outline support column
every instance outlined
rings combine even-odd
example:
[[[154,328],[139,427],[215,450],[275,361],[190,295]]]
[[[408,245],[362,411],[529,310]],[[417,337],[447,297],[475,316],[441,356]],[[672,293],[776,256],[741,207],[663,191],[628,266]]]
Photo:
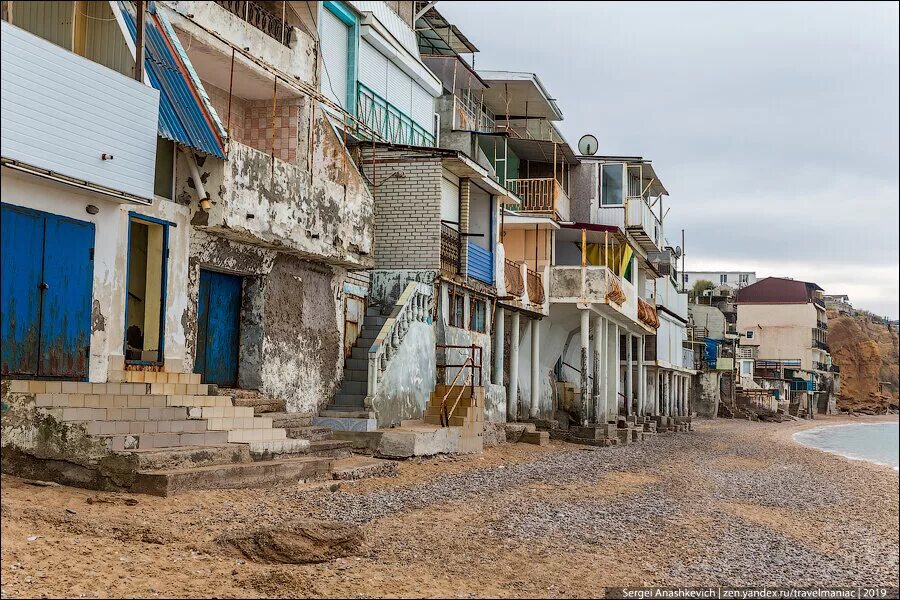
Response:
[[[627,417],[633,413],[633,399],[634,395],[633,376],[633,337],[631,333],[625,333],[626,351],[625,382],[625,409],[624,413]]]
[[[531,418],[537,418],[539,411],[540,389],[540,321],[535,319],[531,321],[531,399],[530,414]]]
[[[504,351],[505,321],[505,309],[501,307],[497,307],[494,324],[494,340],[492,348],[493,354],[493,365],[492,382],[497,385],[503,385]]]
[[[602,399],[602,367],[603,321],[602,317],[595,317],[593,323],[594,344],[593,348],[592,365],[593,381],[592,390],[592,400],[594,404],[594,422],[598,424],[606,423],[606,419],[604,415],[605,403]]]
[[[690,416],[689,398],[690,386],[690,377],[686,375],[682,375],[683,393],[683,415],[686,417]]]
[[[642,335],[638,337],[638,355],[637,359],[638,377],[637,404],[638,407],[637,412],[638,416],[643,417],[645,413],[646,387],[646,376],[644,362],[645,347],[646,341],[646,336]]]
[[[587,426],[588,422],[588,416],[589,404],[588,400],[591,387],[590,382],[590,362],[589,358],[590,346],[589,340],[590,334],[590,314],[588,309],[581,309],[580,314],[580,333],[581,351],[580,374],[581,396],[580,406],[581,412],[581,422],[582,426]]]
[[[612,340],[614,348],[614,367],[613,371],[615,378],[615,383],[613,389],[611,413],[617,415],[618,413],[618,399],[622,389],[621,380],[621,352],[619,330],[618,324],[613,323],[613,331],[614,335]]]
[[[512,423],[518,419],[518,389],[519,367],[520,312],[513,310],[511,322],[510,368],[509,386],[507,404],[507,420]]]
[[[664,371],[665,389],[665,415],[668,417],[672,417],[672,379],[670,371]]]

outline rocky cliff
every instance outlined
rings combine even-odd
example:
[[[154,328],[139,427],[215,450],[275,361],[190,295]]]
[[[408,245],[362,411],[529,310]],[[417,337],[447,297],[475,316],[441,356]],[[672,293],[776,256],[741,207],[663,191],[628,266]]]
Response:
[[[841,316],[829,311],[828,328],[828,342],[834,363],[840,367],[840,390],[837,401],[840,410],[882,413],[898,407],[898,384],[900,380],[898,373],[898,337],[897,332],[869,315]]]

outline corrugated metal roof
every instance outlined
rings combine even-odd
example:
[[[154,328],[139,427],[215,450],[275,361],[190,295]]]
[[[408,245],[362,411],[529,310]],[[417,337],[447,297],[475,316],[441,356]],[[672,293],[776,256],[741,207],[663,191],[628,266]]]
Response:
[[[160,136],[224,160],[226,155],[222,137],[217,131],[217,118],[211,108],[203,100],[206,91],[198,90],[185,65],[186,55],[181,49],[177,37],[168,34],[158,14],[148,14],[146,21],[145,70],[152,86],[160,91],[158,130]],[[123,5],[122,12],[133,42],[136,35],[135,16]]]

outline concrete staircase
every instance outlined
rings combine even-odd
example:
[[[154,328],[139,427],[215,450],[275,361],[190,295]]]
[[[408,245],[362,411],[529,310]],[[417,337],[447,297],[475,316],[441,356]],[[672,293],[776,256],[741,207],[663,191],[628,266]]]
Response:
[[[3,471],[85,487],[123,490],[166,495],[190,489],[249,487],[328,476],[334,459],[350,456],[349,444],[333,439],[330,429],[312,426],[308,418],[284,412],[284,403],[249,392],[225,393],[213,386],[201,383],[199,374],[156,371],[112,370],[107,383],[19,380],[3,380]]]
[[[360,334],[351,350],[350,356],[345,362],[343,381],[332,402],[324,407],[313,421],[313,425],[329,427],[335,430],[350,431],[374,431],[377,427],[374,413],[366,409],[364,401],[368,391],[368,355],[371,348],[387,319],[378,307],[369,307]]]
[[[426,408],[423,420],[427,424],[460,428],[459,437],[459,453],[481,452],[483,448],[484,414],[485,391],[483,387],[438,384],[432,393]],[[446,396],[446,406],[443,404]]]

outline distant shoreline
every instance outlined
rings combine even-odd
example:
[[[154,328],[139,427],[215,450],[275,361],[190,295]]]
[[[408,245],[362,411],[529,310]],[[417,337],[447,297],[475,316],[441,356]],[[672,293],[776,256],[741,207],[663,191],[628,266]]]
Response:
[[[858,454],[849,450],[826,447],[818,444],[817,440],[808,436],[813,433],[826,431],[830,429],[853,427],[869,427],[894,424],[900,424],[900,420],[894,418],[870,422],[854,422],[832,423],[805,429],[792,434],[792,440],[802,446],[844,458],[852,461],[887,467],[900,472],[900,467],[896,464],[881,461],[869,456]]]

